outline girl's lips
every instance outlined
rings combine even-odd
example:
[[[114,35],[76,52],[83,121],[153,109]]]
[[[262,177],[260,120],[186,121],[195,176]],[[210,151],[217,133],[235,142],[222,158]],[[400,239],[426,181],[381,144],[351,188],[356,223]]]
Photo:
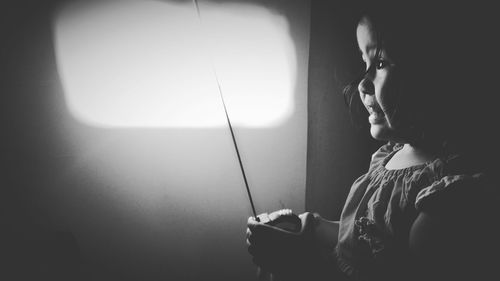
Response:
[[[375,111],[371,111],[368,119],[370,124],[378,124],[382,123],[385,119],[385,115],[381,112]]]
[[[369,123],[372,124],[378,124],[383,122],[385,118],[385,115],[378,105],[374,104],[372,105],[365,105],[368,111],[369,115]]]
[[[380,107],[376,104],[365,104],[365,106],[367,109],[369,114],[376,113],[383,113],[383,112]]]

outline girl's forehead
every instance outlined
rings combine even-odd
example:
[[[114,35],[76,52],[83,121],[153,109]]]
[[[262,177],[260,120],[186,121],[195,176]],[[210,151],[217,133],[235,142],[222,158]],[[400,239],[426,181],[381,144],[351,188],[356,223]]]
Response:
[[[358,46],[361,52],[367,54],[371,52],[375,52],[377,47],[377,38],[375,30],[373,26],[369,20],[364,18],[359,23],[357,27],[356,36],[357,36]]]

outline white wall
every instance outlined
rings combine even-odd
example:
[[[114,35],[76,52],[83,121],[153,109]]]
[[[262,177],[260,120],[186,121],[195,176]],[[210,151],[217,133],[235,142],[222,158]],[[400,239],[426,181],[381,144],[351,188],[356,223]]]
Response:
[[[6,24],[10,41],[4,52],[8,76],[3,78],[2,103],[7,138],[4,142],[5,174],[3,181],[8,195],[3,199],[10,227],[31,236],[62,230],[71,233],[76,239],[87,275],[108,280],[255,280],[255,269],[246,250],[244,237],[247,217],[252,214],[228,128],[189,128],[109,129],[93,127],[80,122],[71,116],[65,103],[63,89],[57,73],[52,38],[51,20],[52,10],[35,2],[12,8]],[[294,109],[289,118],[278,126],[266,128],[235,127],[235,131],[258,213],[284,207],[291,208],[298,212],[304,211],[307,137],[307,79],[309,24],[309,1],[281,1],[252,1],[286,17],[290,22],[290,33],[296,48],[297,73],[293,96]],[[214,1],[221,5],[229,1]]]

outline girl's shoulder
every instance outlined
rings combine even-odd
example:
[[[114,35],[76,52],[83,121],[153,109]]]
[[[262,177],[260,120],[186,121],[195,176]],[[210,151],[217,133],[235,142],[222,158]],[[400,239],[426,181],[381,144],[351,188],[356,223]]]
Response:
[[[430,185],[420,190],[416,196],[415,205],[416,209],[420,211],[426,211],[438,209],[445,205],[449,207],[453,205],[471,205],[480,204],[480,201],[485,201],[493,196],[495,191],[492,187],[491,182],[485,174],[481,173],[475,174],[463,174],[447,175],[435,181]]]
[[[492,261],[491,256],[497,254],[500,249],[498,237],[500,233],[496,223],[497,219],[496,206],[499,198],[498,193],[493,187],[492,183],[485,174],[475,174],[471,175],[464,174],[460,175],[450,175],[444,177],[419,193],[415,204],[418,216],[412,225],[410,235],[410,248],[419,255],[420,261],[425,263],[419,266],[432,276],[437,277],[431,280],[443,280],[443,277],[451,277],[450,272],[457,275],[455,277],[461,280],[467,275],[467,279],[488,279],[495,267],[495,262]]]
[[[440,161],[439,173],[436,174],[436,179],[428,186],[418,192],[415,203],[417,210],[426,211],[439,209],[446,205],[453,209],[453,206],[460,208],[465,205],[471,206],[486,205],[493,200],[497,201],[499,195],[493,176],[489,170],[481,168],[481,165],[476,164],[476,159],[457,154],[453,154],[442,158]]]
[[[389,182],[403,191],[404,196],[411,197],[417,210],[431,208],[445,204],[464,203],[465,200],[471,203],[480,201],[484,198],[494,198],[498,193],[495,188],[490,175],[480,170],[476,169],[469,158],[455,154],[443,155],[432,161],[418,165],[396,170],[389,170],[385,168],[386,162],[399,150],[403,147],[403,144],[388,142],[380,147],[372,156],[369,175],[372,184],[380,186],[385,185]]]
[[[467,173],[446,175],[429,186],[421,190],[416,197],[415,207],[418,212],[418,216],[412,227],[410,240],[421,240],[428,243],[420,246],[429,252],[424,258],[429,260],[429,272],[442,272],[444,276],[450,277],[449,272],[461,273],[456,277],[462,277],[466,274],[481,279],[489,279],[484,277],[490,276],[495,264],[490,257],[497,253],[500,248],[500,243],[497,238],[500,234],[497,222],[497,205],[500,198],[494,179],[486,173]]]

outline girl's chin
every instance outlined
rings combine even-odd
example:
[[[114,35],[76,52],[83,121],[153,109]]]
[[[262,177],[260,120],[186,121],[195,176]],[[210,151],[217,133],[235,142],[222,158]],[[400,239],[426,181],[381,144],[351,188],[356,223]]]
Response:
[[[408,139],[402,135],[399,131],[393,129],[386,125],[371,125],[370,129],[370,133],[372,137],[376,140],[381,141],[389,141],[399,143],[407,143]]]
[[[372,124],[370,128],[370,132],[372,137],[377,140],[384,141],[388,141],[392,139],[391,136],[394,134],[391,134],[391,130],[386,126],[379,124]]]
[[[387,121],[384,114],[377,113],[373,113],[369,115],[368,120],[371,125],[380,125],[386,123]]]

